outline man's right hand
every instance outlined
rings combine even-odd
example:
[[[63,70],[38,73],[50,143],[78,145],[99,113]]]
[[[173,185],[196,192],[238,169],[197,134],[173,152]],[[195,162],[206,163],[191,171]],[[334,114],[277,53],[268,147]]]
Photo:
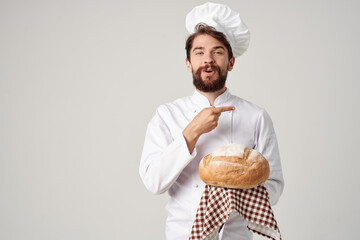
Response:
[[[183,133],[185,139],[190,153],[192,152],[199,137],[203,134],[211,131],[217,127],[219,118],[221,113],[234,110],[236,108],[233,106],[225,106],[221,107],[213,107],[205,108],[198,114],[195,117],[188,125],[184,130]]]

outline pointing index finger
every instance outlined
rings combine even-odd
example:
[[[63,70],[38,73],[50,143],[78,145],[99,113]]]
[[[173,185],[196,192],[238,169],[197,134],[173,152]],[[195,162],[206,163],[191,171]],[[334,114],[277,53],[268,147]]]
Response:
[[[235,108],[234,106],[224,106],[220,107],[217,107],[215,108],[216,112],[220,113],[228,111],[232,111],[236,109]]]

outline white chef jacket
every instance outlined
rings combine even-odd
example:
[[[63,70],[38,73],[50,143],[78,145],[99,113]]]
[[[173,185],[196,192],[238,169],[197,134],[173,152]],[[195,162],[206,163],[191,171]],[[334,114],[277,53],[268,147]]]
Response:
[[[277,202],[282,192],[284,184],[277,141],[272,122],[266,111],[252,103],[230,94],[228,88],[224,93],[217,97],[214,104],[215,107],[224,106],[235,106],[235,110],[221,113],[218,124],[214,130],[200,136],[192,153],[189,152],[185,139],[182,133],[184,129],[203,108],[210,107],[208,99],[196,90],[192,96],[185,97],[163,105],[159,106],[154,116],[148,125],[139,170],[140,175],[147,189],[156,195],[168,191],[170,199],[166,207],[168,215],[166,223],[166,240],[185,240],[189,238],[192,226],[205,184],[199,177],[198,166],[201,159],[219,146],[230,143],[239,143],[257,150],[269,161],[270,169],[270,177],[265,183],[272,206]],[[222,240],[231,240],[235,239],[244,240],[252,239],[252,233],[246,229],[247,224],[246,220],[238,214],[231,214],[220,234]]]

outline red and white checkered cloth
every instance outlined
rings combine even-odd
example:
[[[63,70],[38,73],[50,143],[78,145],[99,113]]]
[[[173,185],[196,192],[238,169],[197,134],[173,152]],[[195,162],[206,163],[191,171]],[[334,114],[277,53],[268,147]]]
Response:
[[[263,185],[250,189],[231,189],[206,185],[205,190],[201,198],[199,207],[197,211],[196,217],[192,227],[192,231],[189,240],[213,240],[218,239],[218,234],[224,224],[232,211],[236,211],[245,218],[248,222],[247,228],[252,231],[259,234],[275,240],[281,240],[281,235],[272,211],[269,200],[269,196],[266,189]]]

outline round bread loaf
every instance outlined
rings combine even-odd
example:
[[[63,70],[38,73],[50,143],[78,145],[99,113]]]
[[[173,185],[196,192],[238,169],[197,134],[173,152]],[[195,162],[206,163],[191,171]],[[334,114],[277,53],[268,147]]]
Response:
[[[199,170],[200,177],[206,184],[221,187],[241,189],[247,189],[255,187],[266,181],[268,179],[270,172],[269,162],[257,151],[241,144],[228,144],[217,148],[211,153],[206,156],[200,161]]]

